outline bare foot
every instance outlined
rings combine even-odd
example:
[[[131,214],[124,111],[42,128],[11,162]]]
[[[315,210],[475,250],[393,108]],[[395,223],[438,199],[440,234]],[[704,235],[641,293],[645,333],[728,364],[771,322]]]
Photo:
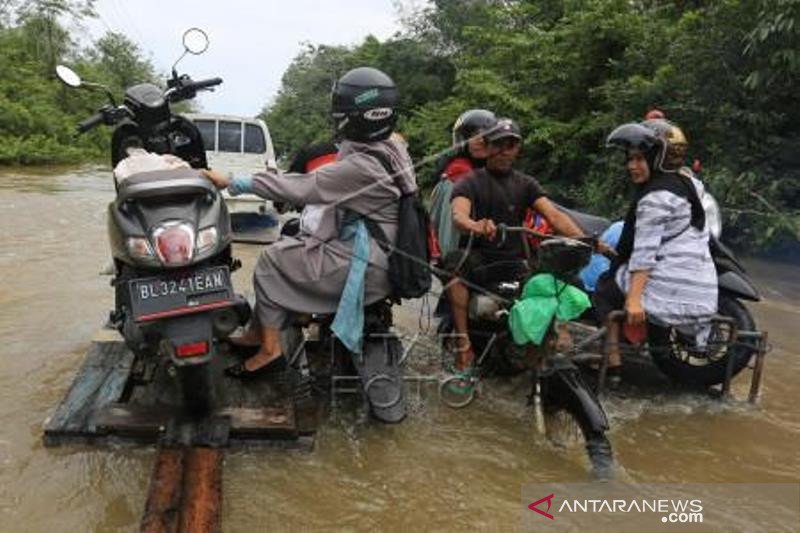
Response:
[[[259,332],[251,328],[246,328],[242,335],[229,337],[228,340],[232,345],[244,347],[261,346],[261,337]]]
[[[460,338],[457,342],[456,350],[455,367],[459,370],[463,370],[473,365],[475,354],[469,341],[463,342],[462,343]]]

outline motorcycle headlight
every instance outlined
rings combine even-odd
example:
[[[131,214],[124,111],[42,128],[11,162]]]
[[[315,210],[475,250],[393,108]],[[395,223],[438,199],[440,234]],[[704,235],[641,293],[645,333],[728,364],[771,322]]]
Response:
[[[701,200],[705,213],[706,219],[706,227],[709,231],[710,234],[719,239],[722,232],[722,218],[720,209],[718,204],[712,195],[706,192],[703,196]]]
[[[168,222],[155,228],[152,234],[156,252],[162,263],[166,265],[178,266],[187,264],[192,260],[195,248],[195,233],[193,228],[190,224],[182,222]]]
[[[203,229],[199,231],[197,239],[197,253],[201,254],[214,248],[218,243],[218,232],[216,228],[212,226]]]

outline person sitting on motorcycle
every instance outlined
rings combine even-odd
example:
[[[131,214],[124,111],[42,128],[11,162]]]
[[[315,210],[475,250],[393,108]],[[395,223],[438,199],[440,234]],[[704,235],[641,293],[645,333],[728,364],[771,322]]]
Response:
[[[438,180],[430,195],[430,218],[435,240],[433,247],[437,255],[443,257],[458,247],[458,234],[453,225],[450,205],[454,184],[468,176],[473,170],[484,167],[488,148],[482,135],[494,126],[497,120],[493,112],[483,109],[470,109],[460,115],[453,126],[452,135],[452,147],[441,160],[437,166],[435,175]]]
[[[487,146],[486,165],[455,185],[451,205],[453,221],[456,228],[462,232],[461,247],[470,249],[467,255],[464,250],[455,250],[444,259],[445,268],[455,274],[446,287],[456,334],[457,357],[455,367],[463,376],[464,387],[468,386],[475,355],[468,337],[468,308],[471,290],[484,290],[487,284],[520,279],[528,273],[524,255],[523,234],[514,235],[500,246],[494,242],[497,236],[497,225],[519,226],[523,224],[527,210],[532,207],[546,218],[559,234],[572,237],[582,236],[583,232],[570,217],[562,212],[548,199],[544,190],[535,179],[512,168],[520,152],[522,138],[518,127],[511,119],[501,119],[484,136]]]
[[[363,67],[346,72],[334,86],[332,97],[332,114],[337,134],[341,139],[337,160],[302,175],[268,170],[240,183],[238,178],[232,182],[222,174],[212,171],[207,174],[218,186],[231,186],[235,192],[250,191],[269,200],[322,206],[313,223],[305,225],[296,237],[286,237],[266,247],[259,259],[254,272],[256,300],[254,319],[245,334],[232,342],[242,345],[260,345],[259,351],[245,362],[225,369],[228,375],[239,378],[248,378],[284,369],[286,362],[280,342],[280,330],[288,326],[293,314],[332,314],[336,312],[350,268],[355,239],[340,239],[340,232],[349,216],[363,216],[376,223],[392,243],[398,232],[398,197],[417,190],[413,165],[404,144],[391,137],[396,121],[397,91],[392,79],[378,69]],[[384,300],[391,292],[387,252],[370,236],[369,257],[365,280],[364,305]],[[396,176],[390,176],[379,157],[391,166]],[[398,190],[397,180],[404,190]]]
[[[675,326],[681,331],[693,334],[699,347],[704,345],[710,319],[717,312],[717,275],[708,247],[709,234],[705,224],[705,213],[699,197],[703,195],[703,183],[681,170],[688,145],[685,135],[678,127],[662,119],[653,119],[640,123],[631,123],[618,126],[608,137],[607,146],[621,148],[625,152],[627,172],[637,191],[627,213],[615,258],[608,273],[601,277],[593,297],[593,302],[598,318],[603,321],[614,310],[626,310],[628,326],[644,326],[645,322],[659,326]],[[621,362],[618,345],[619,327],[610,325],[609,332],[612,349],[609,361],[609,374],[613,383],[619,381]]]
[[[493,127],[497,121],[495,114],[491,111],[483,109],[470,109],[459,116],[454,124],[452,131],[452,146],[450,154],[446,159],[439,173],[440,177],[449,181],[455,183],[466,177],[474,170],[485,166],[488,148],[483,135]]]
[[[305,174],[311,172],[324,165],[333,163],[337,160],[339,148],[334,142],[321,142],[304,147],[298,152],[290,164],[288,172],[295,174]],[[291,205],[281,202],[274,203],[277,212],[284,214],[291,210],[300,211],[300,216],[286,221],[281,229],[281,236],[296,236],[300,230],[304,218],[307,224],[316,217],[321,208],[313,205]]]

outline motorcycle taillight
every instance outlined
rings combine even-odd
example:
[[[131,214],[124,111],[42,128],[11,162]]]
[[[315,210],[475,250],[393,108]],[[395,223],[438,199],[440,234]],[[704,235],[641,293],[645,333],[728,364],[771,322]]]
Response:
[[[197,342],[179,345],[175,349],[175,353],[177,357],[191,357],[208,354],[208,343],[204,341],[201,342]]]
[[[167,265],[183,265],[189,263],[192,259],[194,251],[194,246],[195,234],[193,228],[187,224],[181,223],[172,223],[174,224],[160,226],[153,233],[153,239],[156,246],[156,252],[162,262]]]

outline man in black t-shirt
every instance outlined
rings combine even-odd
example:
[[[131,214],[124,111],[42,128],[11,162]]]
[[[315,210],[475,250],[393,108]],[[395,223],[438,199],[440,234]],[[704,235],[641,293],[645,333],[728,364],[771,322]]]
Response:
[[[465,258],[462,251],[457,251],[445,260],[445,266],[455,271],[456,277],[448,283],[447,291],[457,335],[457,352],[456,369],[463,373],[469,373],[475,357],[468,336],[468,308],[470,293],[468,285],[482,287],[491,283],[516,279],[525,274],[523,234],[512,234],[501,247],[495,242],[498,224],[503,223],[509,226],[522,226],[527,209],[532,207],[548,220],[558,234],[573,237],[583,236],[583,232],[570,217],[560,211],[548,199],[544,190],[535,179],[512,168],[521,148],[521,134],[516,124],[509,119],[500,119],[495,127],[484,136],[489,146],[485,169],[478,170],[455,185],[451,202],[454,226],[462,232],[462,247],[466,247],[470,234],[472,239],[469,256]]]

